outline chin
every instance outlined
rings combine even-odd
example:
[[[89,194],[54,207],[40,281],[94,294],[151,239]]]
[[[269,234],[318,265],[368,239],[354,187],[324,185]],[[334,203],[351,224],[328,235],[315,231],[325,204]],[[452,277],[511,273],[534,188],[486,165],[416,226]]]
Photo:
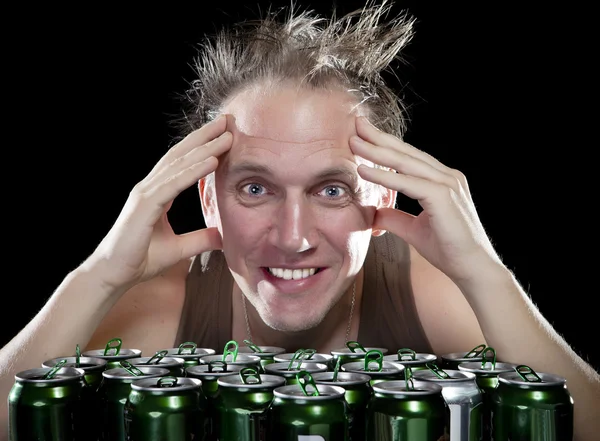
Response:
[[[282,332],[302,332],[313,328],[319,325],[322,321],[323,317],[316,317],[312,316],[306,317],[299,321],[297,316],[287,320],[281,316],[275,317],[270,314],[261,314],[261,318],[268,326],[274,330]]]

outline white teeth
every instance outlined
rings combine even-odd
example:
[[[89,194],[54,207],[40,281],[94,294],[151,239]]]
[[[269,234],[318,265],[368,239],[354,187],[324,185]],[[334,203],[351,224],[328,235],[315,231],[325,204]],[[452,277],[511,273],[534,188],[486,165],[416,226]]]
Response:
[[[281,278],[285,280],[293,280],[291,279],[297,280],[301,279],[306,278],[315,274],[316,268],[297,269],[291,270],[292,269],[274,268],[269,268],[269,272],[276,277]]]

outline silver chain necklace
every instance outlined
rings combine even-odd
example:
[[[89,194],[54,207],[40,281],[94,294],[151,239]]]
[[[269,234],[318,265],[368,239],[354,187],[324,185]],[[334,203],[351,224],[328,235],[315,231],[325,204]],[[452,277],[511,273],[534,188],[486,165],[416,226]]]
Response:
[[[351,303],[349,316],[345,336],[345,342],[348,342],[351,329],[354,308],[355,306],[356,283],[356,279],[353,284]],[[249,319],[247,311],[246,298],[242,291],[242,294],[241,292],[245,320],[247,337],[252,342],[254,342],[249,322]]]

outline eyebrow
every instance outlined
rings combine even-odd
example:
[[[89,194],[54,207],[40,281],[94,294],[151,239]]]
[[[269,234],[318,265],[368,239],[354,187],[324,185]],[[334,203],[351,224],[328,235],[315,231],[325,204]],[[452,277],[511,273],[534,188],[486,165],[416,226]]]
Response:
[[[358,177],[357,173],[345,167],[333,167],[324,170],[313,177],[317,180],[324,180],[343,177],[350,181],[353,185],[358,183]],[[233,166],[227,171],[227,175],[234,175],[248,173],[260,175],[273,175],[272,169],[266,166],[248,162],[242,162]]]

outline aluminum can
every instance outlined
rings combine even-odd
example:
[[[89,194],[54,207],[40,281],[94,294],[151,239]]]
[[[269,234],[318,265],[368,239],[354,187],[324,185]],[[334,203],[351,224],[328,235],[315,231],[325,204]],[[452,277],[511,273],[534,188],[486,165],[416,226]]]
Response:
[[[122,362],[125,367],[109,369],[102,372],[103,378],[98,392],[99,394],[103,409],[102,418],[103,423],[101,437],[102,441],[127,441],[124,422],[124,408],[131,389],[131,384],[135,379],[144,378],[155,378],[169,375],[169,370],[165,368],[144,366],[133,366],[126,359]]]
[[[387,381],[378,383],[373,386],[373,395],[367,406],[367,435],[363,440],[392,441],[439,441],[448,440],[447,435],[449,415],[447,405],[442,394],[442,386],[432,382],[416,381],[410,378],[408,384],[405,379]]]
[[[313,349],[300,349],[294,353],[288,352],[284,353],[274,356],[274,362],[289,363],[293,359],[299,358],[300,354],[302,357],[302,362],[307,363],[318,363],[327,365],[330,370],[333,370],[334,366],[333,359],[333,355],[329,353],[318,353]]]
[[[127,360],[141,356],[141,350],[137,349],[132,349],[122,348],[122,340],[119,338],[114,338],[108,341],[104,349],[100,349],[85,351],[81,355],[85,357],[101,358],[107,361],[106,369],[120,368],[120,361]]]
[[[166,349],[167,353],[166,356],[184,359],[184,371],[187,367],[201,364],[200,363],[200,357],[216,354],[216,350],[211,348],[198,348],[196,343],[192,342],[183,342],[176,348],[170,348]]]
[[[363,360],[341,364],[341,370],[345,372],[350,372],[368,374],[371,378],[370,384],[373,385],[381,381],[398,380],[403,379],[405,367],[401,364],[396,362],[389,362],[383,361],[383,355],[381,351],[377,350],[370,350],[365,355]]]
[[[266,373],[283,377],[286,381],[286,385],[296,384],[298,382],[297,377],[298,373],[303,372],[308,372],[312,374],[320,372],[327,372],[329,369],[328,365],[319,363],[308,363],[300,361],[299,358],[288,363],[286,362],[278,362],[267,365],[265,368]]]
[[[306,372],[300,372],[296,383],[275,388],[273,401],[269,411],[269,440],[286,441],[348,441],[349,437],[348,414],[348,406],[344,398],[345,390],[341,387],[315,383],[310,373]]]
[[[334,366],[337,362],[337,358],[341,358],[341,365],[350,362],[354,362],[363,360],[367,352],[373,350],[379,350],[384,356],[388,354],[389,350],[390,349],[378,347],[364,347],[359,343],[355,341],[349,341],[346,343],[346,347],[342,348],[335,349],[330,352],[333,357],[332,363]]]
[[[128,441],[184,441],[203,440],[205,436],[205,411],[206,401],[201,388],[201,380],[193,378],[168,376],[137,379],[131,383],[131,389],[124,408],[125,431]]]
[[[538,373],[526,365],[518,365],[513,373],[498,373],[498,384],[491,395],[492,409],[492,441],[518,441],[527,440],[560,441],[569,441],[573,440],[574,422],[574,401],[567,388],[566,379],[560,376],[548,373]]]
[[[442,394],[448,406],[450,413],[450,420],[449,427],[450,441],[481,441],[483,436],[483,394],[477,385],[475,374],[458,370],[443,370],[431,363],[428,370],[417,370],[413,374],[415,380],[434,382],[442,387]]]
[[[152,357],[139,357],[128,360],[133,366],[149,366],[165,368],[169,370],[169,375],[177,377],[181,377],[185,376],[185,371],[184,367],[185,361],[183,358],[167,356],[167,350],[157,351]]]
[[[81,369],[70,367],[62,367],[62,363],[50,368],[38,368],[21,371],[15,375],[15,381],[8,395],[8,435],[10,441],[86,441],[87,435],[80,413],[82,406],[81,396],[84,386],[84,378],[85,372]]]
[[[470,372],[476,375],[476,383],[481,391],[483,400],[482,419],[482,425],[483,439],[487,441],[491,439],[491,396],[498,383],[498,375],[501,373],[514,372],[517,365],[510,363],[496,362],[494,349],[489,347],[486,350],[486,354],[491,350],[493,353],[493,357],[488,357],[484,354],[482,362],[464,362],[459,364],[458,369],[465,372]]]
[[[411,368],[412,372],[418,370],[427,369],[427,363],[435,363],[438,357],[434,354],[428,353],[418,353],[409,348],[401,348],[394,354],[385,355],[383,358],[384,361],[391,362],[401,363],[403,366]]]
[[[98,390],[102,380],[102,373],[106,369],[107,361],[103,359],[95,357],[87,357],[76,356],[72,357],[67,357],[50,359],[42,363],[42,368],[52,368],[66,360],[62,366],[77,368],[84,371],[84,385],[81,395],[81,404],[80,417],[86,432],[86,438],[90,441],[98,441],[100,438],[102,419],[101,420],[102,408]]]
[[[268,439],[266,433],[268,426],[268,410],[273,400],[274,389],[285,385],[285,379],[280,376],[259,373],[258,367],[243,367],[238,374],[224,376],[218,379],[218,393],[215,400],[215,430],[218,441],[264,441]]]
[[[243,340],[246,345],[238,348],[238,354],[249,354],[257,356],[260,358],[260,364],[262,368],[261,372],[264,373],[264,366],[274,362],[274,357],[281,354],[285,353],[286,349],[281,347],[271,346],[256,345],[248,340]]]
[[[238,374],[244,367],[240,365],[230,365],[221,361],[216,360],[204,365],[189,366],[186,370],[185,376],[187,377],[200,379],[202,383],[202,389],[207,401],[206,405],[207,431],[207,438],[205,441],[218,441],[216,426],[216,398],[219,392],[218,379],[225,376]]]
[[[371,377],[365,373],[343,372],[318,372],[311,375],[315,383],[333,386],[338,386],[344,388],[344,397],[348,407],[348,429],[349,441],[362,441],[366,440],[366,408],[373,394],[373,390],[370,383]]]
[[[240,365],[243,367],[257,367],[260,373],[263,369],[261,363],[261,359],[259,356],[251,354],[244,354],[238,353],[238,342],[232,340],[225,344],[222,354],[207,355],[200,358],[199,360],[200,364],[207,364],[214,361],[221,361],[225,362],[229,365]]]
[[[469,351],[465,352],[459,352],[444,354],[440,356],[440,368],[446,370],[446,369],[457,370],[460,363],[467,362],[477,361],[481,362],[483,359],[483,354],[487,347],[485,344],[482,344],[477,346]]]

